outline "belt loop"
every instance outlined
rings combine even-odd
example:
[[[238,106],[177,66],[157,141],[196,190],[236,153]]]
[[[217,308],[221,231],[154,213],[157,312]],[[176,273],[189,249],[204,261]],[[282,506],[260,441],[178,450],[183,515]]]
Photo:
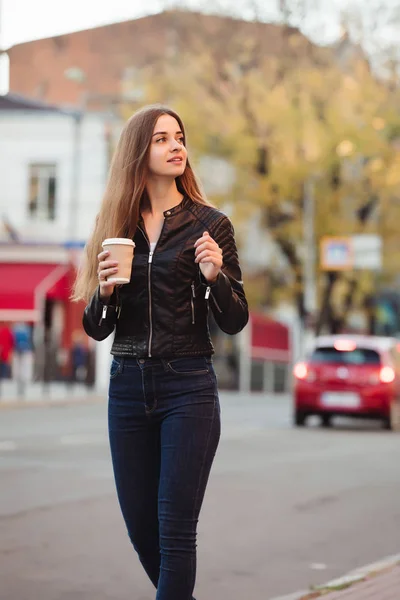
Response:
[[[122,374],[124,370],[125,361],[125,357],[121,357],[120,364],[119,373]]]

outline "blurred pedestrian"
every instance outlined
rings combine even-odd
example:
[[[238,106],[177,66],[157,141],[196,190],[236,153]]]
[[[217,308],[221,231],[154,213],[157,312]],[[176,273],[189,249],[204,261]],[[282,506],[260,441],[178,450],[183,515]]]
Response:
[[[11,367],[12,363],[12,359],[14,347],[14,338],[12,330],[7,323],[0,323],[0,380],[7,379],[11,378],[12,369]]]
[[[14,357],[14,377],[17,383],[17,390],[19,395],[22,396],[25,394],[26,386],[28,382],[32,381],[33,361],[33,353],[32,332],[31,327],[26,323],[20,322],[15,324],[13,329],[15,350]]]
[[[84,334],[79,330],[74,331],[72,336],[71,357],[71,381],[77,383],[81,383],[85,382],[87,373],[88,351],[84,339]]]
[[[124,128],[112,162],[108,184],[93,234],[86,248],[86,259],[75,285],[75,298],[91,298],[82,319],[87,335],[102,341],[115,330],[109,389],[109,435],[118,497],[130,538],[149,577],[157,589],[156,600],[191,600],[195,582],[197,522],[220,434],[220,414],[217,385],[211,357],[214,352],[208,329],[207,316],[210,307],[220,328],[230,334],[237,334],[247,323],[248,313],[232,225],[227,217],[208,203],[201,192],[187,157],[184,128],[180,117],[167,107],[150,106],[133,115]],[[122,235],[134,240],[136,245],[130,284],[118,286],[106,279],[116,273],[117,266],[101,248],[103,239]]]

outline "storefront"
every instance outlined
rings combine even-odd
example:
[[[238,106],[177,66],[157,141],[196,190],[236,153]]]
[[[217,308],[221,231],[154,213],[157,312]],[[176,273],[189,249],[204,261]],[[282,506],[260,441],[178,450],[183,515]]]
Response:
[[[291,339],[289,327],[285,324],[274,320],[261,313],[251,312],[248,325],[239,336],[239,387],[241,391],[262,391],[266,392],[287,391],[289,383],[289,372],[292,358],[291,354]]]
[[[81,335],[82,329],[81,323],[84,304],[71,302],[70,298],[72,287],[76,272],[76,258],[68,248],[53,244],[0,244],[0,322],[6,323],[12,328],[21,323],[27,324],[31,329],[33,352],[32,379],[45,381],[68,380],[72,376],[71,353],[74,344],[79,343],[89,350],[87,336]],[[86,373],[91,379],[95,373]]]

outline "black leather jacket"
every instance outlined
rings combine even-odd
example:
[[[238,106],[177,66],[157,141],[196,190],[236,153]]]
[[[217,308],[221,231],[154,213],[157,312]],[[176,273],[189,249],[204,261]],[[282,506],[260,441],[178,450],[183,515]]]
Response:
[[[233,228],[227,216],[216,209],[184,198],[180,205],[164,212],[165,222],[153,255],[141,220],[133,240],[136,244],[130,284],[116,287],[108,305],[99,298],[99,287],[84,310],[83,325],[87,334],[98,341],[105,339],[116,329],[111,352],[113,355],[143,358],[149,357],[164,358],[184,356],[211,355],[214,351],[209,332],[207,319],[209,306],[219,327],[228,334],[235,334],[241,331],[248,321],[248,307],[244,292]],[[207,230],[223,251],[223,267],[215,283],[211,285],[204,279],[195,260],[194,242]]]

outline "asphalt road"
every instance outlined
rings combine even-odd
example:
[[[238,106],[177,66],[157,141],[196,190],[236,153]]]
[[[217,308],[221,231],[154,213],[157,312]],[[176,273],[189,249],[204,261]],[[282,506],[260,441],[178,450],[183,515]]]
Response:
[[[290,399],[285,397],[222,395],[223,436],[211,477],[199,524],[199,557],[196,600],[265,600],[332,579],[354,568],[400,551],[400,435],[383,431],[379,424],[343,422],[331,430],[323,430],[315,425],[298,431],[290,425]],[[106,429],[106,405],[98,404],[0,410],[0,600],[154,600],[155,593],[145,577],[127,538],[114,491]]]

